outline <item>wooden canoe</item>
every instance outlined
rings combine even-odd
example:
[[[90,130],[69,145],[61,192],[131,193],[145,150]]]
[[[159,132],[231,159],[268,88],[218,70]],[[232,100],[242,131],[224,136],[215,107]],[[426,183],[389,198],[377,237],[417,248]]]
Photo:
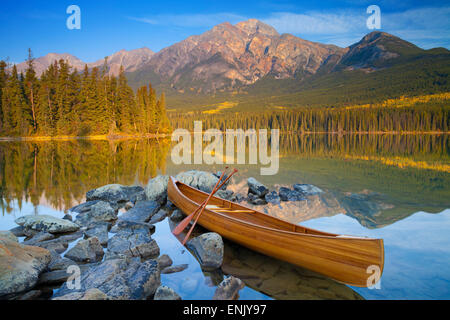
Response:
[[[232,241],[251,249],[267,255],[314,271],[346,284],[361,287],[372,285],[376,282],[367,280],[374,279],[374,270],[378,271],[379,279],[382,275],[384,264],[384,251],[383,240],[339,235],[323,232],[293,224],[257,211],[239,204],[216,197],[212,197],[207,208],[203,212],[198,221],[200,225],[209,230],[215,232]],[[168,185],[168,199],[186,215],[191,213],[207,198],[208,194],[177,181],[171,176]]]

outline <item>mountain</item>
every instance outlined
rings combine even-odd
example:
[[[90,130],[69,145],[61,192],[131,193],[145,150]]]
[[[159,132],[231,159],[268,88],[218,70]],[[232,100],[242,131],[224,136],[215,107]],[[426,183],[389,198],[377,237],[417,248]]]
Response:
[[[340,57],[348,50],[332,45],[326,45],[301,39],[289,34],[279,34],[273,27],[254,19],[235,24],[223,23],[218,25],[198,36],[192,36],[182,41],[164,49],[154,55],[149,63],[130,77],[143,84],[149,81],[168,84],[171,88],[182,90],[193,88],[198,92],[211,93],[221,89],[229,89],[245,85],[250,85],[268,75],[281,79],[313,74],[332,56]]]
[[[134,72],[147,63],[154,54],[155,53],[146,47],[129,51],[121,50],[108,57],[108,73],[111,75],[118,75],[120,66],[123,65],[125,72]],[[50,53],[45,56],[34,59],[34,65],[37,75],[39,76],[47,69],[49,65],[61,59],[65,60],[74,68],[80,71],[84,69],[85,65],[87,64],[89,68],[100,67],[104,66],[104,59],[89,63],[85,62],[74,56],[66,53],[62,54],[54,53]],[[18,72],[25,72],[27,65],[26,61],[17,65]]]

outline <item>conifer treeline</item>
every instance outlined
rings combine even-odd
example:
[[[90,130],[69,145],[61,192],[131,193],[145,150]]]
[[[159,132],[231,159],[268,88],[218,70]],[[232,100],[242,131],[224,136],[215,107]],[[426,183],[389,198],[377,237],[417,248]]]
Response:
[[[384,106],[375,106],[367,108],[348,108],[344,107],[332,108],[328,107],[320,108],[304,108],[289,110],[274,110],[258,112],[247,111],[238,113],[228,112],[210,114],[199,111],[188,113],[169,113],[169,118],[173,127],[193,130],[194,121],[202,121],[203,129],[216,128],[223,131],[227,129],[241,128],[242,129],[277,128],[285,132],[313,132],[317,133],[324,132],[368,133],[387,132],[448,132],[450,127],[450,108],[447,100],[431,101],[424,103],[417,103],[408,107]]]
[[[155,90],[150,86],[140,88],[135,96],[133,90],[129,87],[122,66],[118,78],[107,75],[107,58],[103,67],[88,69],[87,65],[81,74],[64,60],[60,60],[50,65],[38,79],[34,69],[32,56],[30,50],[25,75],[19,74],[15,65],[12,68],[11,72],[7,72],[7,64],[0,60],[0,135],[5,136],[49,136],[64,135],[79,136],[113,134],[155,134],[171,132],[171,128],[166,114],[164,92],[158,100]]]

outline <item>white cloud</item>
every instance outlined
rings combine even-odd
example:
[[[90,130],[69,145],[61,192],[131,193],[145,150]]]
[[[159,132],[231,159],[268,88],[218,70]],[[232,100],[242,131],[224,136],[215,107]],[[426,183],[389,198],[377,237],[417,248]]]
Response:
[[[371,31],[366,26],[366,21],[369,16],[365,7],[360,10],[353,9],[326,11],[309,11],[301,13],[285,12],[274,12],[264,16],[254,17],[272,26],[280,33],[290,33],[312,41],[319,41],[344,46],[352,44]],[[409,9],[402,11],[385,13],[381,6],[381,30],[398,36],[406,40],[426,48],[438,46],[450,47],[450,7]],[[201,14],[158,15],[140,18],[136,17],[128,17],[129,19],[154,25],[209,28],[220,23],[229,22],[233,24],[251,18],[236,14],[226,13]]]

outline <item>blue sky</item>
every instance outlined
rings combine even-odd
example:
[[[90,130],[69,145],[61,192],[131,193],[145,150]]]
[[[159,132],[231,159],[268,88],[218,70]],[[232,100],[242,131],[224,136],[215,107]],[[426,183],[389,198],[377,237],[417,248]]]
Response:
[[[71,53],[86,62],[91,62],[102,58],[121,49],[129,50],[144,47],[157,51],[194,34],[200,34],[215,25],[227,21],[233,24],[251,18],[256,18],[272,25],[281,33],[290,33],[308,40],[334,44],[344,47],[354,43],[370,31],[366,28],[367,6],[374,4],[381,8],[381,30],[399,36],[424,48],[441,47],[450,48],[450,3],[446,1],[367,1],[359,0],[339,1],[276,1],[272,0],[258,1],[213,1],[179,1],[168,0],[160,1],[77,0],[65,1],[61,0],[19,1],[2,0],[0,15],[1,44],[0,59],[9,58],[9,62],[21,62],[27,57],[27,48],[31,47],[36,58],[50,52],[63,53]],[[68,30],[65,22],[69,16],[66,12],[67,7],[72,4],[78,5],[81,10],[81,30]]]

